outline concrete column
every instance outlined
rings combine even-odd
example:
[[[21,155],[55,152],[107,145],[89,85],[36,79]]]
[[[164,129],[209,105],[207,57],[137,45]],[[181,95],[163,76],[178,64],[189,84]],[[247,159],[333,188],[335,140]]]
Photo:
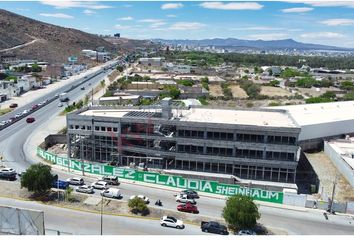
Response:
[[[232,152],[232,156],[235,157],[236,155],[236,147],[233,147]]]
[[[204,137],[202,138],[207,139],[207,131],[205,129],[204,131],[203,134],[204,132]]]
[[[266,147],[264,147],[262,157],[262,159],[266,159]]]

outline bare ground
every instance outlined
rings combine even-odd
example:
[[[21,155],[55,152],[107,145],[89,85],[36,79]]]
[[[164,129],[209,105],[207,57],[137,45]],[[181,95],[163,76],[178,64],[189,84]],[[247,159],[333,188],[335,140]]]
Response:
[[[340,201],[354,201],[354,190],[346,180],[341,173],[340,174],[327,155],[323,151],[318,153],[307,153],[305,154],[317,174],[320,181],[320,193],[323,187],[323,192],[329,197],[331,197],[333,185],[335,179],[337,173],[339,177],[338,179],[338,183],[336,187],[336,191],[335,200]]]
[[[246,92],[238,85],[230,85],[230,87],[229,87],[231,90],[233,97],[239,99],[244,99],[248,98],[248,96]]]
[[[209,84],[209,91],[211,96],[216,97],[220,97],[224,96],[223,93],[221,86],[217,84]]]
[[[260,94],[272,97],[278,96],[283,97],[285,97],[293,95],[293,94],[284,89],[279,87],[263,86],[261,88],[261,92]]]

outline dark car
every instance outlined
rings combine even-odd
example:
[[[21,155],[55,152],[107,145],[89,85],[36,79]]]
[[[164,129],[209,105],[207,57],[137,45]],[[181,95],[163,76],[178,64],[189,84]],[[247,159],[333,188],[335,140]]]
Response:
[[[217,234],[228,235],[229,233],[226,227],[227,226],[222,225],[217,222],[212,221],[208,222],[202,221],[201,224],[201,230],[204,232],[215,233]]]
[[[38,108],[39,106],[36,104],[32,106],[32,110],[34,110]]]
[[[181,194],[185,194],[186,195],[190,198],[200,199],[198,198],[200,198],[197,192],[193,190],[187,189],[186,190],[182,190],[181,193]]]
[[[186,212],[191,213],[198,214],[199,212],[198,208],[194,205],[190,203],[185,203],[187,204],[181,204],[177,206],[177,210],[182,212]]]
[[[81,87],[81,90],[85,90],[85,87]]]
[[[63,189],[67,189],[69,187],[69,183],[66,181],[59,180],[55,180],[52,185],[53,188]]]
[[[28,117],[26,120],[27,123],[33,123],[35,120],[35,118],[33,117]]]
[[[18,104],[16,103],[11,103],[13,104],[9,104],[11,105],[8,107],[13,108],[19,107],[18,106]]]

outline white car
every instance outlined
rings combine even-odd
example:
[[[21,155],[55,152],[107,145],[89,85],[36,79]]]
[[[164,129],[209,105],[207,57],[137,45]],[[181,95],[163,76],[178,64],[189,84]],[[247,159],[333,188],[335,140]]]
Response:
[[[30,111],[26,110],[25,110],[21,113],[24,115],[28,113]]]
[[[84,185],[80,185],[82,186],[78,186],[76,189],[76,192],[86,193],[90,194],[94,193],[94,190],[92,186]]]
[[[61,103],[60,101],[58,104],[58,107],[62,107],[63,105],[62,101]]]
[[[119,189],[115,188],[109,188],[105,190],[102,190],[100,194],[102,195],[100,196],[102,196],[110,198],[114,198],[118,199],[122,198],[122,195]]]
[[[188,195],[177,195],[176,198],[176,202],[183,203],[187,203],[196,204],[196,203],[195,199],[188,197]]]
[[[179,229],[183,229],[185,227],[183,223],[183,221],[182,221],[170,216],[163,216],[160,220],[160,225],[164,227],[173,227]]]
[[[250,230],[240,230],[238,233],[238,235],[256,235],[256,233],[254,231]]]
[[[3,173],[16,173],[16,171],[14,169],[10,168],[2,168],[1,170],[0,168],[0,172]]]
[[[151,203],[150,202],[149,198],[143,195],[137,195],[139,196],[134,195],[130,197],[130,200],[134,199],[136,197],[141,198],[139,199],[145,200],[143,201],[147,204]]]
[[[108,188],[107,184],[108,186],[107,182],[101,181],[97,181],[91,184],[91,185],[94,189],[98,189],[103,190]]]
[[[69,178],[66,180],[69,184],[74,185],[84,185],[84,181],[83,178],[77,177],[72,177],[74,178]]]

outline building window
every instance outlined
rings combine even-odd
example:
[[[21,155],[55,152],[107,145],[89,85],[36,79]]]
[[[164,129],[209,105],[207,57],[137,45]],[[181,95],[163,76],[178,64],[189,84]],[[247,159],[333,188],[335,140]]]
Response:
[[[87,126],[87,130],[91,130],[91,126]]]
[[[113,132],[118,132],[118,128],[114,127],[113,128]]]
[[[106,131],[106,127],[102,126],[101,127],[101,131]]]
[[[99,126],[95,126],[95,131],[99,131]]]

